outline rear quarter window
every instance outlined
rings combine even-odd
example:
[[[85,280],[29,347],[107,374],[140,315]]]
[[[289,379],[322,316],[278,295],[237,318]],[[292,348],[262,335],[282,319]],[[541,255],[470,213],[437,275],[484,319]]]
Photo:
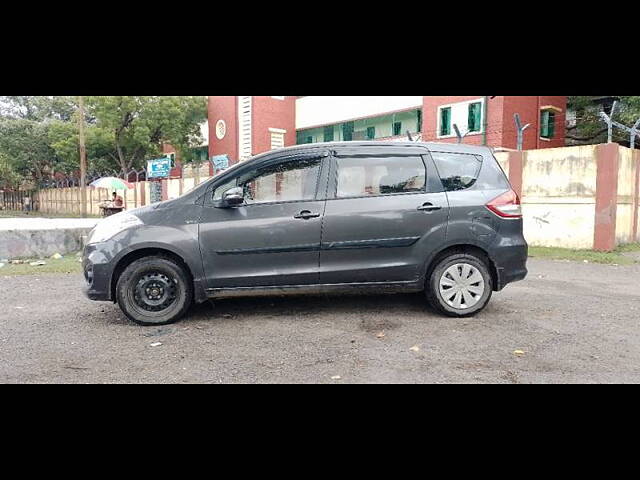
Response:
[[[444,187],[445,191],[455,191],[467,189],[471,187],[477,182],[482,166],[482,157],[470,154],[441,152],[431,152],[432,157],[435,164]]]

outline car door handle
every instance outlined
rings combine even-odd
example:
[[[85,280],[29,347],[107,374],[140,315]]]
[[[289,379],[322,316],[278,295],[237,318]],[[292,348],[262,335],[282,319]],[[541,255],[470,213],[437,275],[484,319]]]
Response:
[[[420,211],[425,211],[430,212],[440,210],[442,209],[442,207],[433,205],[434,204],[428,202],[417,208]]]
[[[295,219],[307,219],[316,218],[320,216],[320,214],[315,214],[307,210],[304,210],[294,216]]]

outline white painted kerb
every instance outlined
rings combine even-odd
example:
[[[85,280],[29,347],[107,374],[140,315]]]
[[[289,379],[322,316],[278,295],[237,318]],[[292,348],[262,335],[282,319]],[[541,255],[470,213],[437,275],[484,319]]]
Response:
[[[93,228],[100,219],[92,218],[85,219],[79,218],[57,218],[53,219],[41,218],[21,218],[0,218],[0,231],[17,230],[49,230],[66,229]]]

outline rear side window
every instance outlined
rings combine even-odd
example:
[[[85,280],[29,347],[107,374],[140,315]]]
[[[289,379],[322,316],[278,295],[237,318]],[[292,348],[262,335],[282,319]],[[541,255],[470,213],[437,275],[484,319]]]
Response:
[[[469,188],[475,184],[478,178],[482,165],[482,157],[469,154],[454,153],[432,152],[432,157],[435,163],[443,185],[446,191],[454,191],[463,190]]]
[[[423,192],[425,188],[426,171],[421,157],[417,156],[398,157],[362,158],[358,157],[337,159],[337,198],[357,197]]]

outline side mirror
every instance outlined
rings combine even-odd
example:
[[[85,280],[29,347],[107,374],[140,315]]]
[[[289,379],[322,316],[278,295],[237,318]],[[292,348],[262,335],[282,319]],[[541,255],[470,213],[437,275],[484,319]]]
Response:
[[[216,206],[219,208],[230,208],[238,206],[244,203],[244,191],[242,187],[235,187],[228,190],[223,194],[221,199]]]

